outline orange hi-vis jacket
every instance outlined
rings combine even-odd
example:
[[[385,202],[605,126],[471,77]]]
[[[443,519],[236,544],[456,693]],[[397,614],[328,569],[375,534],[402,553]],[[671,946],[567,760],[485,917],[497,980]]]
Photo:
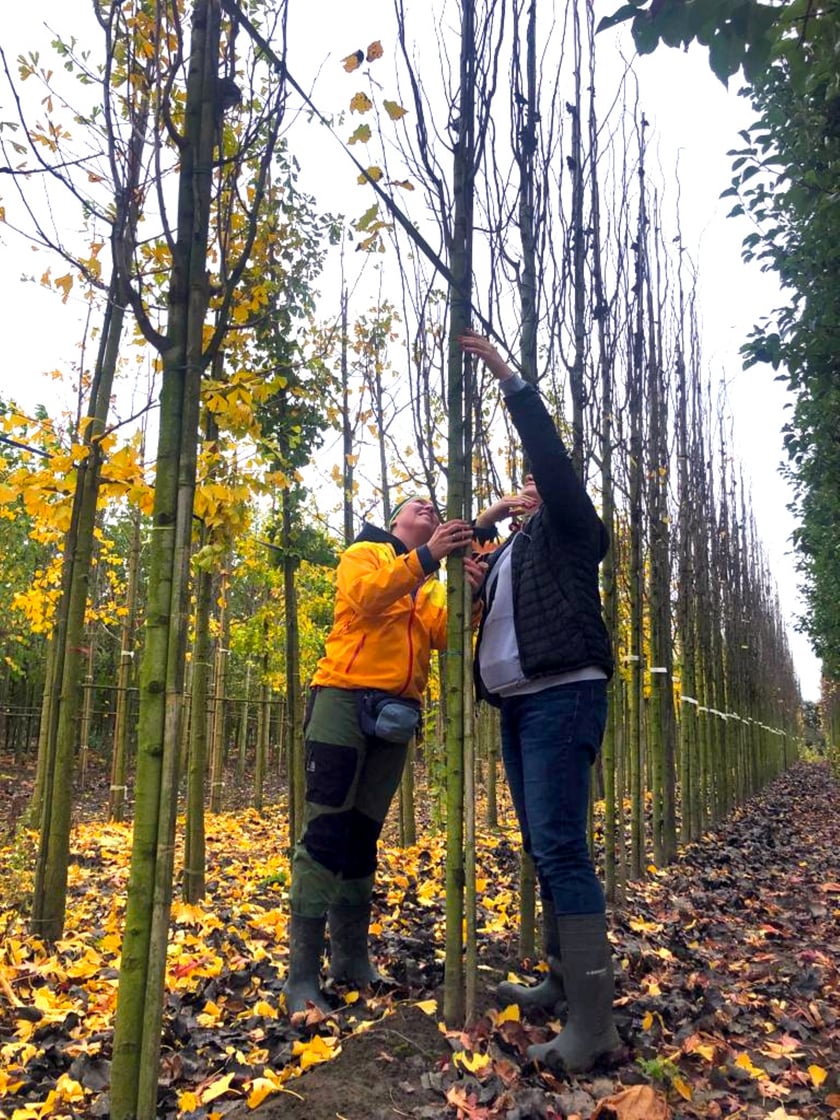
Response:
[[[366,525],[354,543],[342,554],[337,571],[337,586],[333,627],[326,641],[326,650],[315,671],[311,684],[347,689],[373,688],[421,700],[427,683],[431,650],[445,648],[447,615],[445,587],[425,570],[418,550],[407,550],[398,539],[373,526]]]

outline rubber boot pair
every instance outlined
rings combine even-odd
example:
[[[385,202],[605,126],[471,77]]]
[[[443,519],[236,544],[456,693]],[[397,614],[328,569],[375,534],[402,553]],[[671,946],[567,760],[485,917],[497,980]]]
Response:
[[[326,916],[308,917],[292,912],[290,924],[290,956],[288,976],[283,988],[287,1010],[290,1015],[306,1009],[310,1004],[323,1011],[329,1011],[330,1007],[320,988],[320,973],[325,944]],[[371,964],[368,953],[368,937],[371,909],[370,902],[355,906],[334,906],[329,908],[330,952],[329,975],[337,980],[362,986],[378,982],[382,978]]]
[[[613,1021],[614,979],[611,949],[607,937],[605,914],[562,915],[557,918],[557,931],[560,956],[560,971],[568,1006],[568,1017],[564,1029],[548,1043],[528,1047],[528,1055],[531,1059],[571,1073],[586,1072],[601,1058],[609,1058],[621,1050],[621,1042]]]
[[[517,984],[510,981],[504,981],[497,986],[496,993],[497,999],[502,1005],[517,1004],[523,1011],[541,1010],[552,1011],[557,1005],[565,1000],[560,957],[556,915],[553,902],[547,899],[542,899],[543,948],[549,971],[540,983],[532,986]]]

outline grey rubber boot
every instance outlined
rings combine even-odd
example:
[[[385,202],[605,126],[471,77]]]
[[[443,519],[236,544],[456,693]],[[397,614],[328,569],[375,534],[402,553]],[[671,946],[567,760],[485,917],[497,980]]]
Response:
[[[537,984],[532,986],[516,984],[509,981],[503,981],[495,988],[498,1001],[504,1005],[515,1004],[525,1011],[534,1010],[550,1010],[565,999],[562,975],[556,916],[552,900],[542,899],[543,946],[544,954],[549,966],[549,973]]]
[[[568,1020],[563,1030],[550,1042],[529,1047],[527,1053],[531,1059],[571,1073],[588,1071],[600,1057],[607,1057],[620,1050],[622,1045],[613,1021],[614,977],[611,951],[606,932],[606,917],[602,914],[586,915],[563,915],[558,918],[557,926],[561,957],[561,970],[568,1006]]]
[[[330,907],[328,912],[330,943],[329,975],[339,981],[365,986],[384,980],[369,959],[368,943],[371,903],[367,902],[359,905],[335,905]]]
[[[324,1012],[331,1009],[320,988],[320,971],[325,941],[326,917],[310,918],[292,912],[289,929],[290,957],[288,974],[283,989],[288,1015],[305,1010],[308,1004],[312,1004]]]

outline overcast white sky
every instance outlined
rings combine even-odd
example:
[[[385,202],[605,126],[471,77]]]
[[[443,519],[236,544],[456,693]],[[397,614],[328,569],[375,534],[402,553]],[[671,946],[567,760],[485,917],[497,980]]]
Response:
[[[717,196],[729,183],[728,149],[738,145],[737,130],[750,122],[749,104],[724,88],[709,71],[703,52],[683,53],[662,49],[636,63],[643,109],[654,128],[665,183],[679,160],[684,243],[699,267],[703,354],[714,379],[725,379],[733,417],[736,451],[750,480],[755,515],[786,615],[792,624],[799,608],[790,541],[793,522],[786,508],[791,496],[778,468],[783,456],[780,430],[785,420],[786,390],[763,368],[742,372],[738,351],[752,324],[776,305],[780,297],[771,278],[741,264],[739,246],[747,226],[724,217],[731,204]],[[0,372],[0,390],[28,404],[52,399],[57,383],[42,378],[43,372],[72,365],[82,307],[73,297],[63,308],[57,296],[21,279],[26,274],[40,275],[47,261],[0,227],[0,324],[4,341],[4,359]],[[342,57],[378,38],[386,42],[391,21],[392,0],[369,0],[359,5],[339,0],[314,0],[307,5],[291,0],[289,64],[296,79],[307,88],[314,82],[314,100],[328,113],[337,108],[330,78]],[[8,58],[50,42],[45,25],[95,41],[96,35],[87,0],[41,0],[35,4],[10,6],[4,13],[3,46]],[[347,209],[346,186],[356,178],[352,168],[341,170],[341,149],[336,144],[327,157],[331,172],[306,185],[326,208]],[[819,696],[819,666],[806,641],[791,628],[790,639],[805,698],[815,699]],[[603,34],[599,60],[605,74],[620,64],[618,48],[631,49],[624,31]],[[10,119],[11,107],[5,88],[0,95],[0,121]],[[597,9],[606,13],[619,5],[600,0]],[[0,176],[0,194],[8,199],[9,189]],[[323,62],[322,77],[314,81]]]

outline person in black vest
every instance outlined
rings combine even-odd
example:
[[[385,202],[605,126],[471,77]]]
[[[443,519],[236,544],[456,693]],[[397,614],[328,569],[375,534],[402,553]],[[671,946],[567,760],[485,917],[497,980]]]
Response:
[[[608,548],[608,536],[539,393],[509,368],[489,340],[470,331],[459,340],[463,351],[482,360],[498,382],[532,471],[537,502],[522,526],[489,558],[482,593],[484,611],[476,647],[475,672],[478,695],[501,709],[503,761],[525,848],[535,862],[542,900],[549,974],[535,989],[507,983],[500,986],[499,996],[524,1008],[550,1007],[565,995],[568,1006],[567,1026],[550,1042],[529,1048],[530,1057],[573,1072],[586,1071],[600,1058],[608,1058],[622,1046],[613,1021],[614,981],[603,890],[592,864],[587,839],[590,772],[601,746],[607,716],[607,683],[614,669],[610,641],[602,616],[598,570]]]

